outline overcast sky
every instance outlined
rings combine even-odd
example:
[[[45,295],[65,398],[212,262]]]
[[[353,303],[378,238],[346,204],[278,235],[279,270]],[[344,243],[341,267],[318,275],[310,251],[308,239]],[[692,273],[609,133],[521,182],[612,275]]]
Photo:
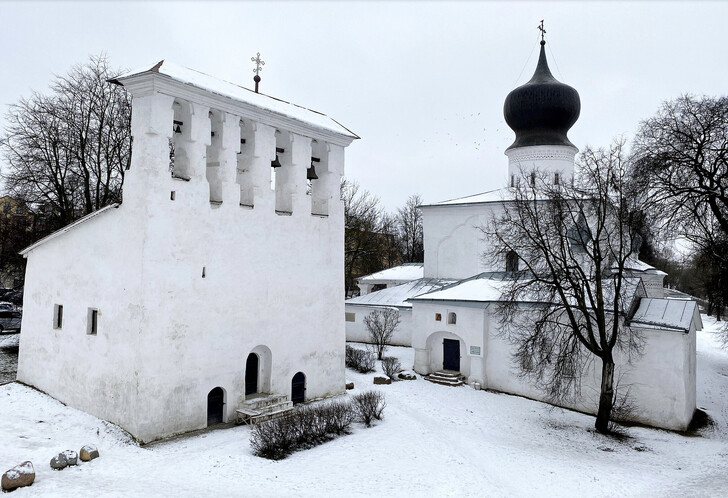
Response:
[[[554,76],[579,90],[582,104],[581,117],[568,136],[577,147],[607,145],[616,135],[632,136],[641,119],[651,116],[662,102],[684,93],[724,95],[728,84],[728,2],[568,3],[432,2],[141,2],[0,2],[0,45],[2,52],[0,102],[4,115],[9,105],[34,90],[44,92],[55,74],[61,74],[90,55],[105,52],[115,67],[138,68],[165,59],[252,88],[252,57],[259,51],[265,63],[260,91],[328,114],[362,137],[346,150],[346,175],[380,197],[386,209],[395,210],[411,193],[420,193],[427,203],[459,197],[500,187],[505,183],[507,160],[503,153],[515,137],[503,120],[502,107],[507,93],[531,77],[538,57],[538,21],[545,19],[548,58]]]

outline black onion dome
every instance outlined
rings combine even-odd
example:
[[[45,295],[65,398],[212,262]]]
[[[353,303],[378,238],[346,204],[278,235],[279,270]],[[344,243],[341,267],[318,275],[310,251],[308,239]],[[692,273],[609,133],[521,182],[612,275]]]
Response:
[[[518,147],[541,145],[564,145],[574,147],[567,137],[567,132],[578,119],[580,112],[580,100],[578,92],[572,87],[556,80],[550,72],[545,55],[545,42],[541,41],[539,60],[533,77],[526,83],[510,92],[506,98],[504,105],[504,116],[507,123],[516,134],[515,142],[506,150]]]

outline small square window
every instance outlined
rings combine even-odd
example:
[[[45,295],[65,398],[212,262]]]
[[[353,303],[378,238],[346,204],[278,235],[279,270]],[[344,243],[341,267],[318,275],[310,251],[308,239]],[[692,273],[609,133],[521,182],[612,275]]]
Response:
[[[355,313],[346,312],[345,315],[345,321],[348,322],[355,322]]]
[[[98,309],[90,308],[88,309],[87,330],[87,335],[97,335],[98,325]]]
[[[61,329],[63,324],[63,305],[57,304],[54,305],[53,328],[56,329]]]
[[[435,321],[441,321],[442,319],[441,315],[440,313],[436,313],[435,316]]]

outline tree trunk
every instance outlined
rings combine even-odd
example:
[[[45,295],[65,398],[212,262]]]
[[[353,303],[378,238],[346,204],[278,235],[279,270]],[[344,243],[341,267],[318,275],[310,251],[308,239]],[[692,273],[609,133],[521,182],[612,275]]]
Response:
[[[611,357],[602,359],[602,373],[600,399],[595,427],[598,432],[606,435],[609,431],[609,423],[613,406],[613,398],[614,363]]]

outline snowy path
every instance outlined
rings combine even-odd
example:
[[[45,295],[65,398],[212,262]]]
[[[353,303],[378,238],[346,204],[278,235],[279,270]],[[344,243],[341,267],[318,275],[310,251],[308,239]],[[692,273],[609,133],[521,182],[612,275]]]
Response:
[[[710,330],[698,333],[698,405],[705,408],[717,425],[699,437],[688,437],[666,431],[642,428],[627,428],[630,438],[621,442],[593,432],[593,418],[513,396],[473,390],[468,387],[450,388],[431,384],[423,380],[397,382],[380,388],[386,395],[385,420],[369,430],[357,425],[354,433],[275,463],[252,456],[248,441],[249,429],[241,426],[140,448],[127,440],[114,426],[72,409],[19,384],[0,385],[0,472],[28,458],[36,464],[37,479],[33,487],[19,490],[12,496],[69,496],[91,491],[100,496],[406,496],[728,496],[728,355],[718,348]],[[61,472],[52,472],[47,463],[56,452],[68,448],[77,450],[86,443],[98,444],[102,458]],[[359,391],[371,388],[372,376],[346,372]],[[394,347],[391,352],[401,358],[403,366],[412,365],[412,349]],[[707,327],[715,323],[704,317]]]

